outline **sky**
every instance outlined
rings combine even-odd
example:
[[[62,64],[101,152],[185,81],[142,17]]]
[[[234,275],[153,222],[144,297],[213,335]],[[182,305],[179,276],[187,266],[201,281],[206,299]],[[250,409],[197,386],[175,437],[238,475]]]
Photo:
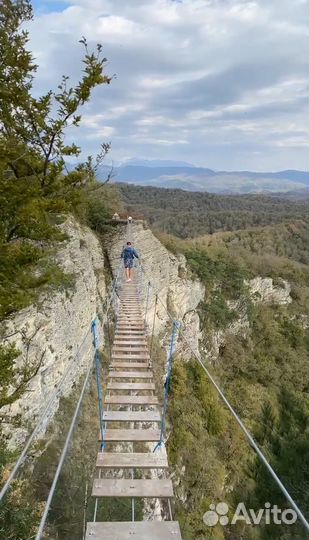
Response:
[[[39,95],[50,88],[56,89],[62,75],[69,75],[74,83],[81,74],[82,46],[77,42],[84,35],[93,48],[97,42],[102,43],[104,54],[108,60],[105,70],[107,75],[115,75],[111,85],[104,85],[96,89],[91,100],[84,109],[81,126],[67,135],[83,148],[83,155],[96,154],[101,142],[111,142],[112,146],[107,163],[117,164],[133,158],[179,160],[219,170],[242,170],[271,171],[287,169],[308,169],[308,109],[307,0],[72,0],[68,1],[34,0],[34,18],[28,27],[30,34],[30,45],[39,67],[34,89]]]

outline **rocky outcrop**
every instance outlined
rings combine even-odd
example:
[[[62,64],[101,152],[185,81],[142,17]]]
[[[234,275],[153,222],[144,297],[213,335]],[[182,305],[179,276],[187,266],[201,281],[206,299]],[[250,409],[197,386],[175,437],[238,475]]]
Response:
[[[218,329],[208,333],[207,337],[203,340],[203,344],[201,349],[210,361],[214,361],[218,358],[221,348],[224,344],[228,335],[234,335],[245,336],[248,332],[250,327],[247,312],[247,307],[246,300],[243,299],[235,302],[227,302],[228,307],[236,312],[238,315],[237,319],[235,320],[224,329]],[[276,287],[272,278],[265,278],[258,276],[246,282],[248,288],[250,300],[256,304],[258,303],[284,305],[291,303],[292,299],[290,295],[291,287],[287,281],[280,279],[279,283]]]
[[[254,278],[247,282],[250,290],[251,298],[255,303],[261,302],[266,303],[273,303],[281,305],[292,303],[292,299],[290,295],[291,289],[291,285],[286,281],[280,278],[279,284],[275,286],[274,282],[272,278],[263,278],[259,276]]]
[[[9,406],[2,408],[1,413],[5,420],[4,430],[9,436],[11,422],[19,415],[23,422],[18,429],[14,428],[10,443],[12,447],[24,439],[30,427],[45,408],[63,375],[67,375],[61,392],[51,406],[43,428],[44,431],[57,409],[61,395],[67,395],[88,365],[93,353],[91,330],[91,322],[101,309],[102,300],[105,296],[104,263],[102,250],[97,238],[88,228],[80,226],[73,218],[69,218],[62,224],[61,228],[68,238],[61,246],[56,256],[56,260],[65,272],[72,275],[72,286],[43,295],[38,303],[20,311],[2,325],[6,336],[5,343],[14,343],[21,352],[16,365],[38,365],[38,372],[30,381],[27,389],[22,397]]]

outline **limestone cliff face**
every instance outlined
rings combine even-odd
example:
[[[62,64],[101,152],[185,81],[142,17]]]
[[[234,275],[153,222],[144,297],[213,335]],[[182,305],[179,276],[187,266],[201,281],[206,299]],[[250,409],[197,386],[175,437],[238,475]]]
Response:
[[[30,382],[27,390],[20,399],[9,406],[4,407],[1,412],[6,422],[6,431],[11,440],[10,444],[13,446],[24,439],[29,428],[44,409],[51,396],[66,371],[68,375],[61,393],[53,403],[44,427],[49,423],[57,409],[61,395],[67,395],[88,365],[93,353],[92,337],[90,332],[91,322],[97,313],[100,313],[101,302],[105,295],[104,262],[102,250],[97,238],[88,228],[80,226],[73,218],[69,218],[61,227],[68,237],[61,246],[56,257],[57,261],[66,273],[73,274],[73,286],[64,290],[54,291],[41,297],[39,303],[22,310],[13,317],[4,322],[6,342],[15,343],[21,354],[17,360],[18,364],[41,362],[37,373]],[[18,414],[21,419],[21,428],[11,430],[11,425]]]
[[[285,280],[281,279],[278,285],[275,285],[272,278],[263,278],[258,276],[255,278],[251,279],[248,283],[252,300],[256,303],[261,302],[268,303],[272,302],[281,305],[292,303],[292,299],[290,295],[291,287],[289,283]]]
[[[176,256],[169,252],[153,234],[150,230],[141,223],[129,225],[127,229],[120,227],[111,244],[110,261],[115,275],[119,266],[121,252],[126,239],[131,241],[141,258],[144,273],[141,277],[141,297],[144,307],[146,303],[147,284],[150,280],[152,285],[149,291],[149,301],[146,322],[151,329],[154,315],[156,293],[158,293],[162,302],[157,304],[156,311],[157,315],[155,327],[155,335],[159,334],[166,328],[169,321],[169,317],[164,307],[167,306],[171,315],[183,324],[183,331],[194,350],[198,350],[198,343],[200,335],[199,317],[196,312],[197,306],[204,297],[205,291],[204,287],[198,279],[194,280],[187,277],[186,261],[183,255]],[[183,346],[183,357],[189,357],[188,349]],[[137,262],[136,273],[140,272]]]
[[[220,351],[220,347],[224,344],[228,335],[236,335],[243,336],[247,334],[249,330],[249,321],[247,315],[247,307],[244,301],[240,300],[235,302],[227,302],[228,306],[238,313],[238,318],[234,321],[225,329],[219,329],[208,334],[206,339],[204,339],[201,349],[203,353],[207,356],[211,362],[217,359]],[[284,305],[291,303],[292,299],[290,295],[291,287],[287,281],[281,280],[276,286],[272,278],[265,278],[258,276],[245,283],[248,288],[250,298],[253,303],[258,304],[258,303]]]

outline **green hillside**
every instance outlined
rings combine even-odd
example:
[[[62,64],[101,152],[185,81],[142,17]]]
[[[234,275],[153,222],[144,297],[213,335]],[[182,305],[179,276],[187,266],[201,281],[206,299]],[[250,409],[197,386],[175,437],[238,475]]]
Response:
[[[129,213],[133,214],[143,214],[152,228],[172,234],[181,238],[190,238],[219,231],[230,231],[252,227],[269,225],[297,219],[307,219],[308,213],[307,201],[293,201],[283,198],[260,195],[218,195],[206,193],[194,193],[177,189],[168,189],[138,186],[122,184],[119,188],[120,196]]]
[[[214,334],[223,332],[224,338],[217,357],[211,364],[211,370],[233,406],[260,445],[287,488],[304,511],[308,506],[307,479],[309,448],[306,425],[309,411],[308,386],[308,349],[306,324],[308,305],[308,269],[304,262],[308,260],[308,247],[305,241],[307,226],[303,221],[229,233],[220,233],[193,240],[182,241],[164,234],[158,236],[173,252],[185,254],[192,276],[197,275],[206,287],[205,301],[198,306],[202,330],[201,350],[209,350]],[[213,501],[226,501],[234,511],[239,501],[244,501],[247,507],[262,509],[266,500],[285,509],[288,504],[265,469],[258,460],[196,361],[184,362],[179,357],[175,367],[172,390],[172,401],[169,415],[171,430],[168,446],[170,458],[179,476],[176,513],[182,524],[185,538],[245,539],[252,540],[303,540],[307,538],[301,526],[241,526],[206,528],[200,518]],[[282,278],[288,281],[291,287],[291,303],[284,305],[263,302],[253,303],[246,283],[257,275],[273,278],[274,287],[283,287]],[[238,334],[228,330],[240,317],[242,321]],[[247,320],[248,328],[242,326]],[[207,364],[207,353],[204,357]]]

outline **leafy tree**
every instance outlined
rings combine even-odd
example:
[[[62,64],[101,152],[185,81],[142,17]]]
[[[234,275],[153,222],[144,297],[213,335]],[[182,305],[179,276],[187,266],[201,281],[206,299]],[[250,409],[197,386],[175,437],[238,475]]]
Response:
[[[96,189],[95,172],[110,147],[104,143],[95,161],[90,156],[86,162],[77,166],[73,171],[67,172],[65,160],[68,156],[79,156],[80,148],[74,143],[67,145],[65,141],[66,127],[79,125],[81,118],[79,110],[90,98],[92,90],[99,85],[111,83],[111,78],[103,73],[106,61],[102,54],[102,46],[98,44],[95,52],[90,51],[85,37],[79,40],[85,52],[81,80],[74,86],[70,85],[69,77],[63,76],[57,91],[50,91],[38,98],[32,96],[32,87],[37,68],[32,56],[26,48],[29,37],[27,31],[21,29],[22,24],[32,19],[32,10],[29,0],[4,0],[0,7],[0,178],[0,255],[0,316],[3,317],[33,301],[38,288],[47,284],[59,285],[59,275],[46,260],[49,244],[64,238],[55,226],[59,220],[59,215],[69,211],[78,212],[84,207],[89,191]]]
[[[95,160],[91,157],[69,172],[66,168],[66,159],[71,156],[79,157],[81,150],[75,143],[67,144],[65,138],[67,128],[79,125],[81,120],[80,109],[91,97],[93,88],[111,83],[111,78],[104,73],[106,62],[99,43],[94,51],[90,50],[85,37],[79,41],[84,51],[81,79],[75,86],[70,83],[69,77],[63,76],[56,90],[51,90],[40,97],[34,97],[32,89],[38,67],[27,47],[29,35],[22,25],[32,19],[32,9],[29,0],[3,0],[0,4],[0,238],[0,321],[35,301],[41,289],[49,287],[66,287],[72,282],[71,276],[65,274],[52,261],[52,256],[59,242],[66,239],[57,226],[65,219],[65,213],[72,212],[84,219],[95,212],[91,207],[95,198],[94,193],[100,191],[101,210],[104,208],[105,190],[95,180],[96,171],[109,149],[109,143],[103,143]],[[0,407],[11,404],[23,394],[30,380],[37,372],[44,358],[44,352],[33,361],[28,354],[31,338],[23,337],[25,352],[22,363],[19,357],[20,353],[12,341],[13,336],[5,336],[5,322],[0,335],[5,338],[0,348]],[[18,479],[14,483],[0,512],[0,537],[16,540],[33,537],[42,510],[28,481]],[[0,464],[2,480],[7,476],[7,464],[15,458],[6,449],[5,441],[0,440]]]

